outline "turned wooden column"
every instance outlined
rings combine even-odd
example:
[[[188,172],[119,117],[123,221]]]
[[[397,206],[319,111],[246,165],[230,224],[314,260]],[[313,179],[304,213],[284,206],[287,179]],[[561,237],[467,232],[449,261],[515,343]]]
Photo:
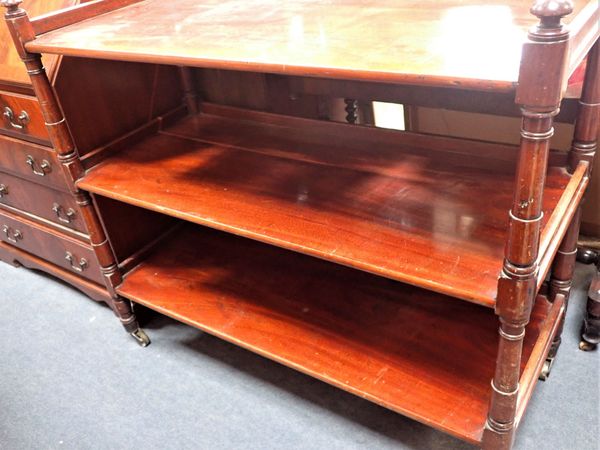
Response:
[[[600,124],[600,42],[597,41],[588,55],[586,70],[575,130],[575,136],[569,156],[570,170],[574,170],[581,161],[589,161],[588,171],[592,168],[597,146],[598,129]],[[596,274],[589,289],[587,305],[580,346],[582,350],[594,350],[600,341],[600,269]]]
[[[184,94],[184,100],[188,109],[188,113],[192,114],[196,114],[200,111],[198,100],[199,100],[196,89],[196,84],[193,70],[189,67],[184,66],[180,66],[179,71],[181,80]]]
[[[34,92],[39,102],[52,145],[65,175],[69,182],[70,189],[80,208],[82,217],[90,237],[90,241],[97,257],[107,290],[112,298],[111,307],[129,333],[135,333],[139,331],[139,326],[131,308],[131,304],[118,296],[115,289],[122,281],[116,260],[98,216],[88,193],[77,188],[75,183],[83,175],[84,171],[78,153],[55,94],[42,63],[40,54],[29,53],[25,48],[26,43],[35,39],[35,33],[25,10],[18,7],[23,0],[2,0],[1,5],[7,8],[5,19],[17,51],[26,68],[31,81]]]
[[[346,115],[346,121],[350,124],[356,124],[358,119],[358,100],[347,98],[344,99]]]
[[[550,142],[553,132],[553,118],[558,112],[563,89],[562,68],[565,68],[568,46],[568,31],[561,25],[561,18],[573,12],[570,1],[544,0],[535,3],[530,12],[541,20],[529,33],[529,40],[524,46],[516,99],[516,103],[522,105],[522,124],[520,150],[516,174],[514,197],[509,216],[509,227],[502,273],[499,281],[496,311],[500,321],[498,350],[495,373],[491,384],[492,390],[489,411],[483,438],[483,448],[488,449],[510,449],[514,438],[516,409],[519,392],[520,367],[525,330],[537,292],[538,258],[541,222],[543,217],[542,203]]]

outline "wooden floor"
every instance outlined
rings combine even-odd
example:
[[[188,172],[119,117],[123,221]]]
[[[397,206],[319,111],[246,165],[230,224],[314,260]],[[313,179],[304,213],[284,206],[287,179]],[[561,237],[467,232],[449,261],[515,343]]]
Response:
[[[497,349],[498,320],[491,309],[447,297],[355,270],[192,224],[186,224],[162,241],[148,259],[128,274],[118,292],[123,296],[186,323],[420,421],[471,442],[480,440],[487,410]],[[550,309],[548,303],[539,297],[527,330],[522,370],[527,362]]]
[[[514,163],[510,161],[511,148],[498,148],[473,141],[418,136],[393,131],[263,115],[250,120],[205,113],[187,118],[167,129],[121,151],[90,171],[78,185],[83,189],[118,200],[215,228],[328,260],[488,306],[494,305],[501,266],[514,181]],[[562,169],[551,168],[548,173],[544,202],[544,224],[548,220],[570,178]],[[429,146],[440,147],[440,152],[425,150]],[[491,155],[505,156],[505,160],[491,159]]]

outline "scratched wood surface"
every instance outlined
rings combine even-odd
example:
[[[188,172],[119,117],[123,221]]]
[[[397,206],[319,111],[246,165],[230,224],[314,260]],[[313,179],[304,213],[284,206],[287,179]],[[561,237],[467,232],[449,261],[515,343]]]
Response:
[[[26,46],[31,51],[220,68],[354,79],[504,90],[512,88],[517,80],[522,46],[529,28],[537,22],[529,12],[531,0],[486,1],[476,0],[417,1],[411,0],[290,0],[278,2],[263,0],[180,0],[176,2],[148,0],[48,33]],[[594,0],[575,2],[575,12],[565,20],[578,29],[591,24],[575,20],[585,7],[594,4]]]
[[[511,163],[477,156],[488,151],[492,154],[504,149],[473,142],[414,135],[364,127],[358,127],[221,108],[229,117],[207,114],[192,116],[116,154],[88,172],[78,186],[94,193],[201,224],[350,266],[489,306],[494,305],[503,256],[514,175]],[[548,172],[544,201],[544,222],[548,220],[569,179],[564,169],[553,167]],[[427,148],[451,145],[463,150],[472,147],[470,155],[431,153]],[[257,120],[243,120],[244,114]]]
[[[183,228],[165,238],[152,255],[127,275],[118,290],[123,296],[224,339],[466,440],[478,443],[485,422],[496,355],[498,321],[492,310],[466,302],[457,302],[453,299],[313,258],[187,223]],[[522,371],[528,359],[549,310],[549,303],[540,297],[537,302],[526,334]]]

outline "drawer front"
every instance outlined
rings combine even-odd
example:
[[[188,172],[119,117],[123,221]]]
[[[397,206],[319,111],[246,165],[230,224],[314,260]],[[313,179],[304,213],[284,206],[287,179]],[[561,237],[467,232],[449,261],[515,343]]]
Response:
[[[59,164],[54,151],[50,148],[39,145],[0,135],[0,170],[16,174],[22,177],[68,192],[69,190],[68,184]]]
[[[44,228],[25,220],[17,218],[0,210],[0,240],[55,264],[92,281],[103,284],[103,278],[92,247],[49,229]]]
[[[44,120],[37,98],[28,96],[10,93],[3,91],[0,94],[0,114],[2,114],[0,122],[0,128],[11,135],[26,139],[49,143],[49,137]]]
[[[15,176],[0,172],[0,203],[10,206],[50,221],[82,232],[87,231],[82,220],[74,197],[70,194],[60,192],[32,182],[21,179]]]

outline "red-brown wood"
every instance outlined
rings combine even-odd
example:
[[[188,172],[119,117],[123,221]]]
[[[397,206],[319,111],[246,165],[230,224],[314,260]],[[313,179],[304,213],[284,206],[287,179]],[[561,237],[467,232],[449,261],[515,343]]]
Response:
[[[17,177],[0,172],[0,186],[4,186],[4,193],[0,193],[0,205],[5,205],[25,211],[49,222],[85,233],[86,233],[86,225],[83,221],[76,200],[71,194],[57,191],[29,181],[23,180]]]
[[[99,283],[103,283],[103,276],[93,250],[91,246],[64,234],[58,233],[50,228],[42,226],[24,218],[19,217],[4,210],[0,210],[0,239],[6,243],[27,252],[42,258],[62,268],[89,280]],[[66,257],[70,254],[71,258]]]
[[[207,67],[213,68],[400,83],[437,85],[482,89],[511,90],[517,82],[522,45],[526,41],[527,29],[537,21],[529,12],[530,3],[526,1],[497,2],[493,4],[479,0],[422,1],[418,2],[390,0],[336,0],[327,2],[312,0],[278,2],[230,0],[178,0],[176,4],[162,0],[147,0],[46,34],[27,45],[29,51],[34,52]],[[576,1],[575,12],[566,22],[588,29],[588,22],[575,20],[588,4],[594,5],[596,0]],[[585,48],[593,35],[587,35],[577,46]]]
[[[493,374],[497,340],[497,319],[491,310],[322,261],[209,229],[188,224],[165,238],[149,258],[128,274],[118,291],[121,295],[236,344],[471,442],[480,441],[489,397],[489,380]],[[523,368],[541,330],[549,310],[549,304],[541,297],[537,303],[527,335]]]
[[[493,307],[502,259],[513,172],[500,170],[501,164],[469,155],[469,163],[480,167],[464,166],[459,155],[452,160],[441,153],[429,153],[419,148],[437,142],[421,135],[421,147],[415,146],[415,139],[396,132],[363,128],[346,137],[343,130],[360,128],[346,125],[320,124],[322,128],[333,127],[329,135],[315,133],[317,122],[303,119],[286,119],[287,126],[267,124],[271,115],[254,113],[261,121],[244,121],[209,115],[194,116],[110,158],[87,174],[78,186],[95,193],[195,222],[435,290]],[[544,207],[549,218],[569,179],[563,169],[550,169]],[[456,141],[464,147],[471,145],[468,141]]]
[[[49,138],[39,104],[36,98],[7,92],[0,92],[0,134],[5,134],[22,139],[49,145]],[[6,116],[7,108],[12,112],[12,119]],[[19,118],[24,112],[27,118],[24,121]]]
[[[105,288],[98,284],[89,281],[59,266],[52,264],[37,256],[0,241],[0,260],[15,266],[23,266],[27,268],[44,272],[54,276],[68,283],[81,291],[94,300],[98,301],[102,301],[110,304],[111,300],[110,296]]]
[[[526,329],[537,294],[538,273],[546,270],[539,267],[540,245],[546,212],[543,206],[546,195],[545,188],[551,138],[554,132],[553,119],[558,113],[561,99],[567,82],[565,75],[568,58],[569,32],[561,20],[573,12],[573,4],[568,0],[537,0],[531,8],[531,13],[539,18],[539,23],[529,31],[528,41],[524,46],[515,101],[522,106],[522,113],[520,149],[513,191],[513,200],[509,213],[509,225],[501,276],[498,283],[498,296],[495,310],[500,319],[498,351],[494,376],[491,383],[492,392],[483,441],[485,449],[503,450],[512,448],[516,429],[518,404],[521,386],[518,365],[522,363]]]
[[[0,140],[0,165],[3,171],[9,172],[28,180],[66,192],[70,192],[67,181],[64,177],[55,153],[48,147],[22,141],[18,139],[3,136]]]
[[[25,88],[30,91],[30,82],[29,77],[12,42],[10,35],[6,26],[0,25],[0,85],[10,86],[11,90],[17,88]],[[47,12],[75,4],[76,0],[24,0],[22,6],[33,16],[37,16]],[[52,76],[57,66],[60,58],[53,55],[46,55],[44,58],[44,65]]]

